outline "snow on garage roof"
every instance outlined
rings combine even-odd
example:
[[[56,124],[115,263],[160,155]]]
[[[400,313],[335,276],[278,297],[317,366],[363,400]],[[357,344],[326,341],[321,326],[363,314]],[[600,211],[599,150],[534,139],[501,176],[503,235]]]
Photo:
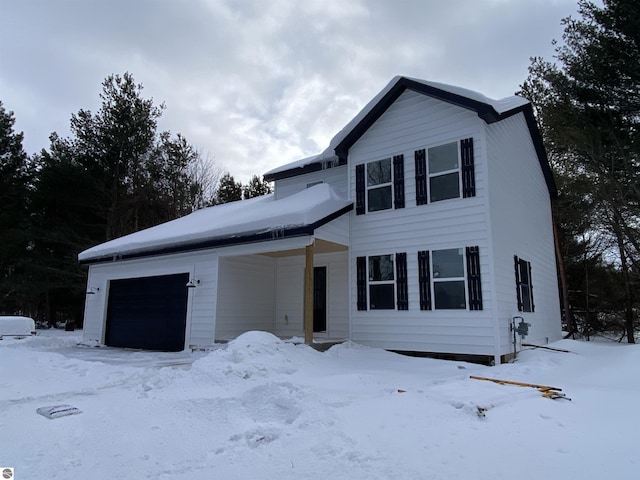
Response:
[[[352,209],[352,202],[341,197],[327,184],[319,184],[283,199],[276,200],[273,194],[202,209],[184,217],[109,241],[81,252],[78,257],[80,263],[86,264],[165,253],[216,247],[253,241],[312,234],[314,229],[343,214]]]

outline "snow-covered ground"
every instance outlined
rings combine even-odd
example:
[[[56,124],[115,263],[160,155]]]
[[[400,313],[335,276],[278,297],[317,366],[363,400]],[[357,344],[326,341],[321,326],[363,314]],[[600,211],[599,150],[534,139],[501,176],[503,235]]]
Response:
[[[538,349],[523,352],[515,363],[491,368],[460,362],[408,357],[353,344],[336,345],[323,354],[303,345],[283,342],[267,333],[251,332],[222,348],[208,353],[152,353],[77,346],[81,332],[47,331],[32,339],[0,341],[0,467],[14,467],[16,479],[403,479],[640,479],[640,346],[562,341],[551,346],[571,350],[570,354]],[[544,399],[537,390],[469,379],[470,374],[560,387],[573,401]],[[37,414],[36,408],[63,403],[80,408],[81,414],[50,419]],[[477,407],[488,408],[485,418],[477,415]]]

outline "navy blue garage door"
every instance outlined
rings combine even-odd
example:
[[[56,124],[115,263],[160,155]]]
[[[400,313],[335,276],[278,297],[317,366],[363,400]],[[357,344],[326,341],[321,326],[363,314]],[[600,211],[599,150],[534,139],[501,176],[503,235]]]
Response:
[[[105,342],[107,346],[164,351],[180,351],[184,349],[188,290],[186,286],[190,274],[180,274],[116,280],[110,281]]]

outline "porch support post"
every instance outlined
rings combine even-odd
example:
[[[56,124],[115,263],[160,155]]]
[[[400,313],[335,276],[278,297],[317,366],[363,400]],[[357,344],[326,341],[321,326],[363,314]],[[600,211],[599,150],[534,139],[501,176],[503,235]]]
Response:
[[[311,345],[313,341],[313,304],[314,282],[314,243],[312,243],[305,247],[305,270],[304,293],[304,336],[306,344]]]

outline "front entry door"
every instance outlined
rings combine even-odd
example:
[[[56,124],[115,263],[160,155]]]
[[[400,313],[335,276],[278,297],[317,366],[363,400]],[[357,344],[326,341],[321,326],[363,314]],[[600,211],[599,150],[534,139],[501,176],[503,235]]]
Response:
[[[321,267],[314,267],[314,298],[313,303],[314,307],[313,316],[313,332],[325,332],[327,328],[327,267],[323,266]]]

